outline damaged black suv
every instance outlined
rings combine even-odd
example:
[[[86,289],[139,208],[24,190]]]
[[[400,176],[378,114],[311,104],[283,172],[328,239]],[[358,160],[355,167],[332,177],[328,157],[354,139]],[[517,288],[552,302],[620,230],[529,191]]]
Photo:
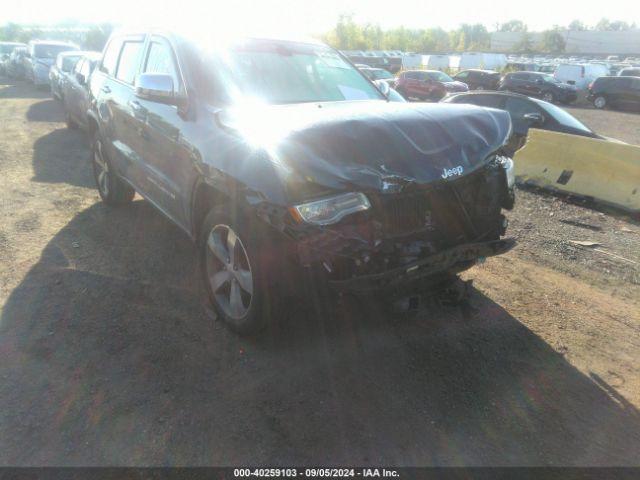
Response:
[[[299,285],[298,276],[312,271],[337,288],[360,291],[404,288],[408,283],[466,270],[481,258],[506,252],[514,242],[503,238],[507,223],[500,210],[513,206],[513,163],[501,150],[510,137],[511,125],[507,112],[473,106],[390,102],[384,87],[377,87],[338,52],[317,42],[249,38],[236,41],[192,40],[169,31],[114,33],[105,48],[102,61],[90,79],[91,107],[88,113],[92,143],[92,163],[100,196],[109,205],[127,204],[137,191],[198,242],[202,273],[209,300],[220,316],[236,331],[250,333],[260,328],[284,294]]]

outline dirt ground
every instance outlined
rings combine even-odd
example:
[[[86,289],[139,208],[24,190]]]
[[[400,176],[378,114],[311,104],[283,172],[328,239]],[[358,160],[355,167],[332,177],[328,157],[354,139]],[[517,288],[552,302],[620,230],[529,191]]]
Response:
[[[636,465],[640,464],[640,224],[629,219],[530,191],[519,191],[517,208],[509,215],[512,235],[520,242],[513,251],[469,270],[463,277],[474,280],[468,303],[456,306],[432,305],[413,317],[386,314],[378,298],[361,301],[345,297],[333,308],[317,290],[292,305],[288,313],[259,340],[241,339],[203,313],[198,287],[194,250],[188,239],[144,201],[136,200],[129,209],[108,209],[100,203],[89,171],[87,145],[81,133],[65,129],[61,107],[45,94],[22,84],[0,84],[0,259],[0,465],[411,465]],[[571,111],[603,134],[639,143],[640,115],[575,108]],[[585,248],[571,241],[592,241],[599,245]]]

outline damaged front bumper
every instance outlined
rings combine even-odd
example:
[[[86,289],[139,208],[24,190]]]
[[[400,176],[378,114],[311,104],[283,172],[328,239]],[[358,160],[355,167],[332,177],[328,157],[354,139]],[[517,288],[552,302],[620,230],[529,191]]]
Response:
[[[464,270],[478,261],[488,257],[502,254],[507,252],[515,246],[515,238],[505,238],[496,240],[474,243],[462,244],[401,266],[377,273],[352,277],[348,279],[334,280],[328,280],[329,285],[335,289],[362,292],[366,292],[396,287],[402,284],[448,272],[453,272],[457,269]]]

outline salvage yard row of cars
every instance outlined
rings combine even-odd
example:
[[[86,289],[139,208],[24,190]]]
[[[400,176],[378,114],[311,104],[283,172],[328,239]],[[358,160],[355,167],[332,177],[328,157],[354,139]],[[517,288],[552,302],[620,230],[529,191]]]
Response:
[[[191,237],[199,249],[201,273],[208,300],[219,316],[236,332],[255,333],[274,315],[286,295],[301,293],[308,274],[335,289],[359,292],[408,292],[417,285],[441,285],[484,258],[510,251],[515,240],[505,237],[508,224],[503,210],[514,208],[514,156],[525,142],[530,127],[579,138],[602,139],[558,106],[517,93],[474,91],[441,73],[434,80],[448,85],[442,103],[409,103],[392,88],[387,77],[361,71],[336,51],[314,40],[294,41],[265,38],[244,38],[219,46],[170,31],[138,31],[116,32],[101,52],[60,51],[50,77],[52,94],[64,103],[68,127],[83,127],[91,141],[91,163],[99,195],[106,205],[122,207],[130,203],[137,192]],[[443,89],[421,90],[410,82],[422,79],[401,76],[395,86],[410,97],[440,99]]]

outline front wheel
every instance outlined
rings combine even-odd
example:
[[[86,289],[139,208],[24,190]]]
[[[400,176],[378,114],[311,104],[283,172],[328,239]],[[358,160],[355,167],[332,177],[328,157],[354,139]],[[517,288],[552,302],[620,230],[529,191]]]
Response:
[[[111,162],[106,153],[100,136],[97,132],[92,145],[92,165],[97,188],[102,201],[109,205],[116,206],[124,205],[131,202],[135,194],[135,190],[126,183],[117,175],[112,166]]]
[[[281,275],[282,265],[272,264],[279,261],[279,254],[269,247],[270,242],[262,232],[256,218],[242,215],[238,213],[233,215],[223,206],[212,210],[204,220],[199,244],[201,270],[208,299],[221,318],[231,330],[243,335],[256,334],[267,325],[267,320],[272,316],[279,301],[276,275]]]

